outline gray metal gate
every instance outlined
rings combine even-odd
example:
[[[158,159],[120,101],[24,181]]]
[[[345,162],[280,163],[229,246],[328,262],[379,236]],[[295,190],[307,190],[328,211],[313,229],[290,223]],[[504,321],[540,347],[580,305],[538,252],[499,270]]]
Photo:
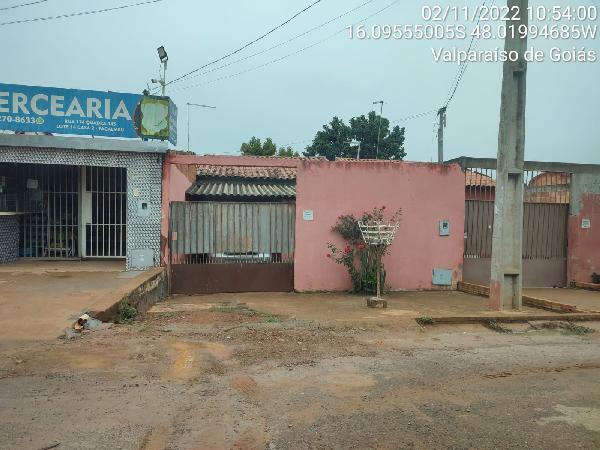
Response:
[[[264,291],[293,291],[293,273],[295,214],[295,203],[172,202],[170,209],[170,241],[171,289],[173,293],[198,293]]]
[[[570,173],[545,172],[528,170],[525,174],[523,237],[523,285],[528,287],[566,286],[567,234],[569,203]],[[495,170],[478,168],[472,168],[465,171],[465,239],[463,277],[465,281],[485,285],[489,284],[491,269],[491,257],[495,191]]]

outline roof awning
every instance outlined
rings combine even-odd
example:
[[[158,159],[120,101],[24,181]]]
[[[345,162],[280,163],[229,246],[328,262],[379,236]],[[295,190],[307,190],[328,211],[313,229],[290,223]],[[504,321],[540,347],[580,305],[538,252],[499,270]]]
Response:
[[[277,198],[294,199],[296,195],[295,181],[285,182],[280,181],[272,182],[265,180],[238,180],[216,179],[200,179],[195,181],[186,193],[193,196],[213,197],[220,197],[224,198],[233,197],[246,197],[255,199],[266,198]]]

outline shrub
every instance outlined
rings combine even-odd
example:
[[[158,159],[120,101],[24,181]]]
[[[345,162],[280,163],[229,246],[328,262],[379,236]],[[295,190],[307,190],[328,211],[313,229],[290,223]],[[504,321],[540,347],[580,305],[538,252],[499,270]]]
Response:
[[[118,322],[120,323],[129,324],[133,322],[137,315],[138,311],[133,307],[125,300],[123,300],[119,303],[118,314],[119,312]]]
[[[358,223],[361,222],[368,225],[384,223],[385,206],[379,208],[375,208],[369,212],[364,212],[359,220],[353,214],[340,216],[332,228],[334,232],[338,233],[346,242],[345,248],[340,249],[333,243],[327,243],[329,251],[327,257],[332,259],[336,263],[345,266],[352,281],[352,293],[376,294],[377,281],[377,256],[364,242]],[[381,286],[385,287],[386,271],[381,263],[380,280]],[[399,222],[401,214],[400,208],[392,216],[389,222]],[[387,246],[383,251],[382,256],[387,254]]]

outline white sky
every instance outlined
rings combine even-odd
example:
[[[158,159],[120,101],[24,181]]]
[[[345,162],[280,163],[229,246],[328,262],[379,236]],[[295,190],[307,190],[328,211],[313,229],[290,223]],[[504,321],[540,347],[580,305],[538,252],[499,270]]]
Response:
[[[317,131],[335,115],[345,119],[369,112],[374,100],[385,100],[384,115],[392,120],[441,107],[459,66],[432,60],[431,47],[468,47],[468,41],[444,41],[350,40],[345,33],[283,61],[243,75],[177,92],[174,87],[205,82],[247,69],[303,48],[386,6],[393,0],[375,0],[352,14],[287,45],[191,81],[170,86],[167,92],[179,107],[179,149],[186,149],[186,101],[218,106],[217,110],[192,110],[191,149],[198,153],[238,153],[240,144],[254,135],[264,139],[270,135],[278,145],[290,144],[299,151],[309,144]],[[101,14],[43,22],[0,26],[0,39],[3,56],[0,62],[0,82],[139,93],[150,79],[158,76],[157,46],[164,45],[169,55],[168,80],[177,77],[250,41],[309,4],[312,0],[232,0],[228,2],[165,0],[161,3]],[[600,163],[600,144],[598,104],[600,99],[600,63],[554,63],[529,64],[528,81],[526,159],[531,160]],[[464,155],[492,158],[496,156],[502,67],[500,63],[471,63],[447,114],[446,159]],[[325,0],[280,30],[232,58],[236,59],[269,47],[320,24],[364,2],[360,0]],[[0,12],[0,22],[117,6],[140,0],[71,1],[49,0],[42,4]],[[435,115],[405,122],[407,160],[435,161],[437,152],[432,131]],[[367,22],[369,29],[372,24],[412,25],[421,23],[421,6],[435,2],[404,0]],[[550,47],[600,49],[599,38],[592,41],[534,41],[529,44],[547,51]],[[594,0],[538,2],[534,5],[592,5]],[[438,5],[480,5],[480,0],[449,2],[441,0]],[[503,45],[498,41],[479,41],[479,50]],[[22,3],[27,0],[0,0],[0,7]]]

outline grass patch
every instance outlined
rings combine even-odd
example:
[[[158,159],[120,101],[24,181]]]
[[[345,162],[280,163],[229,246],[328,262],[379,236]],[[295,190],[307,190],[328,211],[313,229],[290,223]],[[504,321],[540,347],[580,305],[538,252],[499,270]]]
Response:
[[[560,330],[562,335],[583,335],[593,333],[596,331],[588,327],[583,326],[576,324],[572,322],[562,322],[558,321],[556,322],[546,322],[536,325],[536,329]]]
[[[209,309],[210,312],[225,313],[234,313],[249,316],[253,316],[262,315],[262,313],[247,307],[245,304],[221,304],[223,305],[214,306]]]
[[[264,322],[269,323],[277,323],[281,321],[279,317],[268,314],[264,315]]]
[[[123,324],[130,324],[134,321],[137,316],[138,312],[135,307],[132,307],[126,300],[122,300],[119,304],[118,311],[118,317],[117,322]]]
[[[483,322],[483,325],[488,328],[496,332],[506,334],[511,334],[512,332],[513,331],[508,328],[507,328],[500,323],[496,321],[492,320],[488,320]]]
[[[434,320],[431,316],[425,315],[416,319],[416,321],[419,325],[423,326],[428,325],[432,325],[434,324]]]
[[[223,305],[214,306],[209,309],[210,312],[225,313],[233,313],[242,315],[250,317],[261,317],[263,320],[263,322],[270,323],[276,323],[281,322],[281,319],[277,316],[259,311],[249,308],[244,304],[221,304]]]

